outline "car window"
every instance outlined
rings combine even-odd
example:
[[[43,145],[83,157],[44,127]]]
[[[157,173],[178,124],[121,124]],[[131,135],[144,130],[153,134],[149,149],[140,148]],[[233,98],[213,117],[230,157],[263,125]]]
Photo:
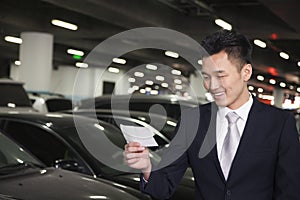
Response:
[[[0,167],[6,166],[14,164],[23,163],[25,162],[34,163],[38,165],[42,164],[36,159],[32,156],[26,152],[19,146],[4,135],[0,132]]]
[[[46,130],[37,126],[23,122],[11,121],[5,121],[5,123],[1,123],[1,127],[4,131],[6,133],[21,144],[33,154],[47,166],[54,166],[56,161],[63,160],[72,160],[76,161],[79,165],[83,166],[82,168],[84,172],[88,173],[87,168],[84,163],[76,153],[67,145],[58,138]]]

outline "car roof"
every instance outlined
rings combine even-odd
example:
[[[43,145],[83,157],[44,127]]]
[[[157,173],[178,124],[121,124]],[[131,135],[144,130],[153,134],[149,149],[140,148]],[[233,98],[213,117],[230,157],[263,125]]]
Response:
[[[163,103],[178,104],[189,105],[194,106],[199,104],[196,100],[192,100],[184,97],[180,97],[176,95],[158,95],[154,96],[154,95],[133,94],[131,95],[106,95],[100,96],[93,98],[83,99],[80,104],[82,105],[78,107],[84,107],[93,105],[95,103],[106,103],[111,102],[111,100],[119,102],[119,101],[123,101],[125,102],[129,100],[132,102],[146,102]]]

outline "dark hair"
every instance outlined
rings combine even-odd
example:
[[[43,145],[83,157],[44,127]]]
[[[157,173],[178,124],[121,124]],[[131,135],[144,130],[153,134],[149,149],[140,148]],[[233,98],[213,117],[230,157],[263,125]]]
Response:
[[[250,64],[251,62],[252,46],[248,39],[243,35],[234,31],[225,30],[221,30],[221,31],[216,32],[206,37],[201,43],[202,46],[206,51],[209,55],[211,55],[224,51],[227,53],[229,59],[233,58],[238,60],[241,68],[244,64]]]

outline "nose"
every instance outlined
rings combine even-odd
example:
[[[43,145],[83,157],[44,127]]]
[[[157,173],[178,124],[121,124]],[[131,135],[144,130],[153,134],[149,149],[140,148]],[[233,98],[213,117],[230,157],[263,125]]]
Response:
[[[215,90],[219,88],[221,84],[219,79],[215,77],[212,77],[210,83],[210,88],[209,86],[210,91],[211,91]]]

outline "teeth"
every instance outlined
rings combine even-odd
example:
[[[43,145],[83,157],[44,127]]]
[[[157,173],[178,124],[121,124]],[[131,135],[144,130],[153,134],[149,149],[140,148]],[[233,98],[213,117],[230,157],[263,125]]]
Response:
[[[216,93],[213,95],[218,96],[219,96],[223,94],[223,92],[219,92],[221,93]]]

